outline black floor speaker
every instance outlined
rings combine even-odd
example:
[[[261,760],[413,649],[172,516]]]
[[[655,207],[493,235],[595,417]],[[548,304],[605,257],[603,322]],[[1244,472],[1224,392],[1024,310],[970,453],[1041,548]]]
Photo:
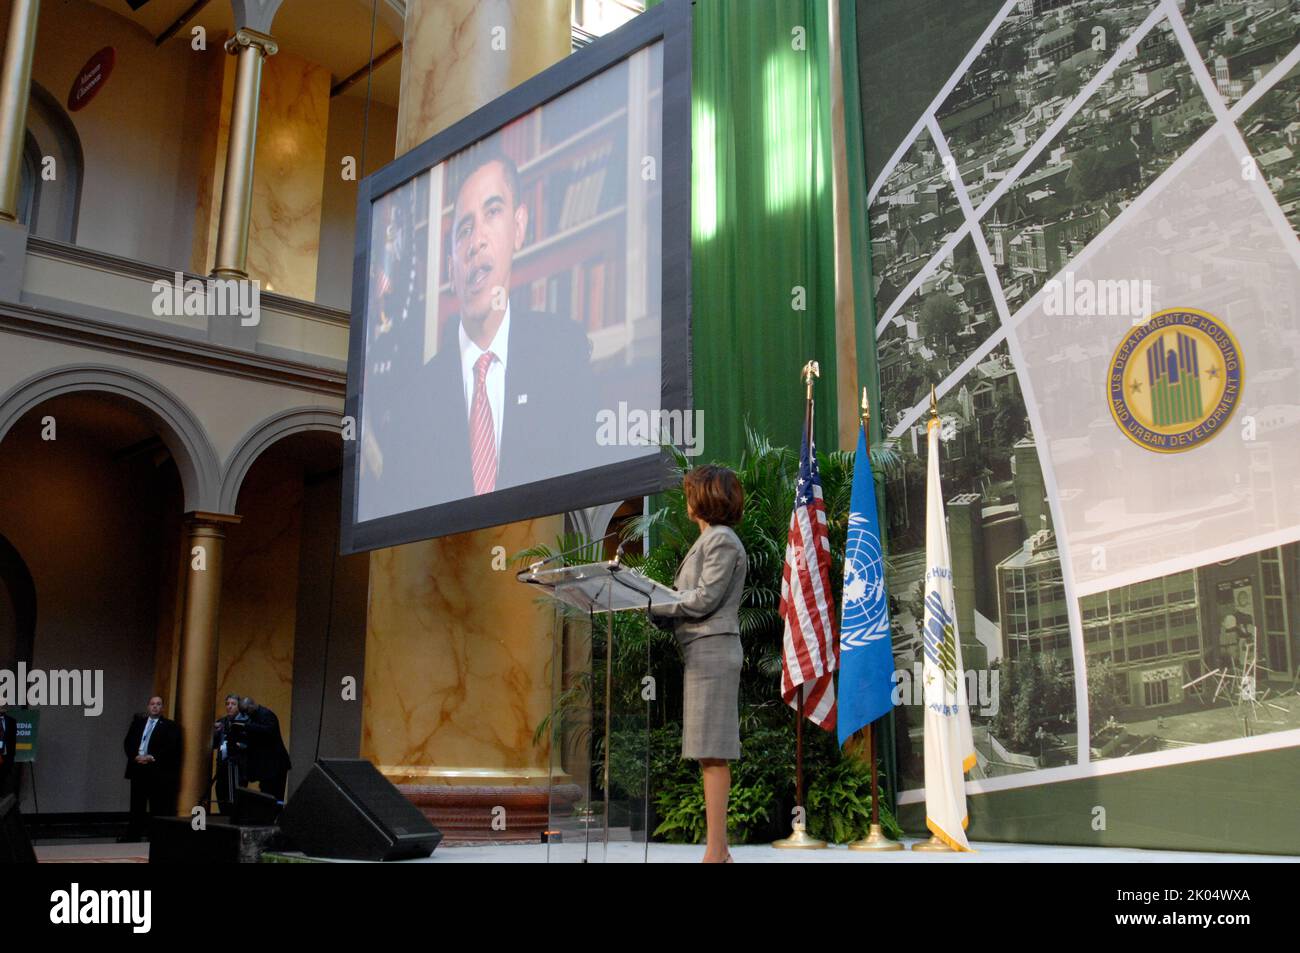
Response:
[[[278,800],[272,795],[266,794],[243,787],[235,788],[232,821],[237,826],[250,826],[272,825],[276,823],[281,810]]]
[[[23,825],[16,796],[11,794],[0,798],[0,864],[25,863],[35,864],[37,860],[33,847]]]
[[[429,856],[443,838],[441,832],[368,761],[359,759],[322,759],[316,763],[283,809],[278,825],[298,849],[310,856],[353,860],[386,861]]]
[[[240,830],[232,824],[215,818],[202,829],[194,830],[190,817],[151,817],[148,824],[149,862],[153,864],[166,863],[193,863],[203,864],[240,862]]]

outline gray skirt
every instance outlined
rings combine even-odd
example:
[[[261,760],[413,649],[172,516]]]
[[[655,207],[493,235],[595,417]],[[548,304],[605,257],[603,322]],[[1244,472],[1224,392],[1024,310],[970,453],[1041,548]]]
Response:
[[[736,760],[740,755],[738,690],[743,657],[741,641],[738,633],[702,637],[688,643],[682,648],[685,666],[684,679],[682,758]]]

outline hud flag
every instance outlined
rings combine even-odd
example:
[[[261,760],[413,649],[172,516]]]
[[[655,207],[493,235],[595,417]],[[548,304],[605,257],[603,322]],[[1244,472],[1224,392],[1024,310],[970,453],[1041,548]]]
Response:
[[[963,775],[976,763],[957,625],[950,555],[940,477],[940,419],[932,417],[928,429],[927,530],[923,637],[924,651],[923,679],[925,708],[924,729],[926,813],[929,831],[954,850],[967,851],[971,849],[964,833],[968,822]]]

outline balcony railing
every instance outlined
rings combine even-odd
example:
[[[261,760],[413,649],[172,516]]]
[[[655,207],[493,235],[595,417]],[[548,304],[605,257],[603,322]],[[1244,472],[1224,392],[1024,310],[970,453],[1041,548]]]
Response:
[[[261,290],[256,297],[256,312],[210,314],[207,307],[186,309],[184,288],[207,287],[207,277],[179,272],[181,309],[177,314],[177,271],[78,246],[29,237],[19,306],[6,312],[7,324],[23,323],[33,329],[44,327],[50,334],[139,347],[179,350],[212,362],[254,365],[333,391],[341,390],[346,366],[349,331],[349,313]],[[251,289],[244,289],[245,304],[252,301]]]

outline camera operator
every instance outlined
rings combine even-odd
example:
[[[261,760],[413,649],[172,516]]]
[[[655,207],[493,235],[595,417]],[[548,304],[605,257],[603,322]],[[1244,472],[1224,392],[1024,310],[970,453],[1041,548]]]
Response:
[[[248,746],[247,732],[248,716],[240,710],[240,695],[230,694],[225,697],[226,715],[214,724],[212,745],[217,754],[217,769],[215,779],[217,799],[221,815],[229,815],[234,811],[234,789],[246,785],[246,758]]]
[[[257,781],[261,791],[282,801],[285,793],[287,774],[291,767],[289,755],[284,744],[278,719],[273,710],[258,704],[252,697],[244,697],[240,703],[240,711],[248,717],[247,781]]]

